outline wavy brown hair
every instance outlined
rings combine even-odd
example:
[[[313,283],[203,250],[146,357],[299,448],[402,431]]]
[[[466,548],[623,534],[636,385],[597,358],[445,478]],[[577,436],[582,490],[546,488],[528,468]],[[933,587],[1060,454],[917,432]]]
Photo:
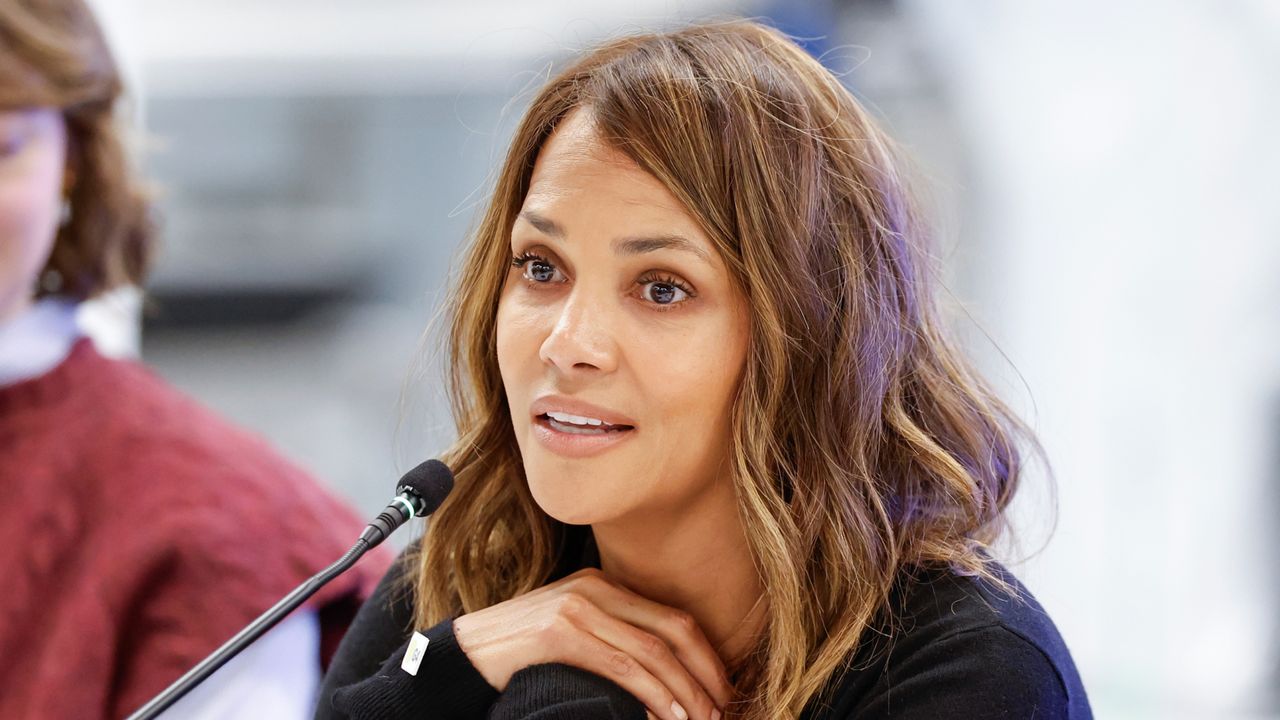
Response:
[[[732,21],[615,39],[580,57],[540,89],[519,126],[451,293],[450,396],[459,439],[443,456],[456,474],[456,489],[430,522],[415,563],[416,620],[425,626],[523,594],[548,582],[560,559],[569,529],[540,510],[526,485],[495,352],[495,315],[509,260],[509,232],[524,199],[538,152],[559,121],[575,108],[588,107],[602,138],[664,184],[711,238],[752,309],[750,349],[732,412],[731,462],[739,509],[770,604],[768,627],[742,668],[731,716],[764,720],[798,716],[840,670],[886,605],[893,583],[912,568],[933,566],[999,580],[984,547],[999,534],[1022,467],[1021,441],[1035,438],[980,379],[943,326],[935,295],[929,233],[918,217],[894,144],[832,74],[780,32],[750,21]]]
[[[41,286],[37,295],[59,294],[82,300],[118,286],[141,283],[151,259],[153,230],[146,198],[132,173],[124,151],[115,109],[123,90],[120,73],[97,22],[83,0],[5,0],[0,3],[0,109],[51,107],[61,109],[67,129],[67,171],[74,180],[69,191],[70,218],[60,228],[44,272],[54,270],[61,281],[59,288]]]

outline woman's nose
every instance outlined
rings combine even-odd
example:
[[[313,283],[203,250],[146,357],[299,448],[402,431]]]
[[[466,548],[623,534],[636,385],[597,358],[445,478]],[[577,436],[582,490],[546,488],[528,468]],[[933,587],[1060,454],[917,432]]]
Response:
[[[539,355],[544,362],[556,366],[563,374],[595,370],[603,372],[613,372],[617,363],[617,348],[613,338],[614,329],[608,315],[607,303],[598,298],[590,298],[575,289],[565,302],[555,320],[555,324],[541,346]]]

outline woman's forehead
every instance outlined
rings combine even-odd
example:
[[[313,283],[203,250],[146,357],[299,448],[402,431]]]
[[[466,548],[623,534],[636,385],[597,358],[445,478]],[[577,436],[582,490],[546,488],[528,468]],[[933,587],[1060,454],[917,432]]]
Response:
[[[536,160],[523,208],[547,215],[582,208],[586,205],[607,206],[613,211],[631,218],[646,217],[696,224],[682,203],[656,178],[640,167],[624,153],[606,143],[597,132],[589,111],[576,110],[565,118],[545,143]]]
[[[538,185],[559,185],[593,184],[601,181],[618,180],[643,184],[661,184],[640,168],[625,154],[607,144],[600,135],[589,111],[579,109],[572,112],[561,121],[539,151],[530,180],[530,193],[538,190]]]

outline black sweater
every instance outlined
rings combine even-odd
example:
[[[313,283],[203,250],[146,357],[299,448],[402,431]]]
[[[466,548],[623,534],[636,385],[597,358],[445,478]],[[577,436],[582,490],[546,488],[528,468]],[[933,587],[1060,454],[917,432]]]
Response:
[[[1091,720],[1089,702],[1066,646],[1043,609],[1015,578],[997,565],[1002,577],[1021,592],[1022,599],[1011,599],[987,582],[938,570],[915,572],[897,585],[891,599],[895,631],[890,642],[874,631],[830,683],[825,702],[811,702],[801,720],[864,720],[884,718],[923,720],[1006,718]],[[397,562],[362,609],[339,648],[322,685],[316,719],[391,720],[402,718],[451,720],[645,720],[644,704],[612,681],[569,665],[550,663],[531,666],[514,673],[502,694],[487,683],[456,644],[450,619],[422,632],[430,640],[415,676],[400,668],[412,633],[412,600],[401,582],[405,564]],[[580,542],[580,566],[599,566],[590,539]],[[573,571],[562,563],[558,576]]]

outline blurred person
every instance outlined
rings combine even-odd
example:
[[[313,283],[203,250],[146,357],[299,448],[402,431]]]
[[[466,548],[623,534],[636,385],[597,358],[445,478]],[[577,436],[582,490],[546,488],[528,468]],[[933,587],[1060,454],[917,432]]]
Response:
[[[0,507],[0,579],[0,718],[120,718],[150,699],[301,582],[342,555],[364,526],[353,513],[257,438],[222,421],[135,362],[105,358],[75,325],[77,303],[117,287],[142,282],[153,250],[147,205],[127,167],[114,112],[122,87],[117,67],[91,13],[80,0],[3,0],[0,4],[0,477],[6,500]],[[321,672],[358,607],[391,561],[385,550],[365,559],[173,708],[172,717],[301,717],[310,715]]]
[[[1001,532],[1034,437],[980,379],[944,326],[937,303],[928,229],[915,208],[894,143],[828,71],[776,30],[742,20],[620,38],[584,54],[537,92],[516,133],[451,295],[451,395],[459,439],[442,457],[455,470],[456,488],[357,617],[324,681],[317,718],[631,719],[1091,718],[1089,702],[1067,647],[1036,599],[986,550]]]

